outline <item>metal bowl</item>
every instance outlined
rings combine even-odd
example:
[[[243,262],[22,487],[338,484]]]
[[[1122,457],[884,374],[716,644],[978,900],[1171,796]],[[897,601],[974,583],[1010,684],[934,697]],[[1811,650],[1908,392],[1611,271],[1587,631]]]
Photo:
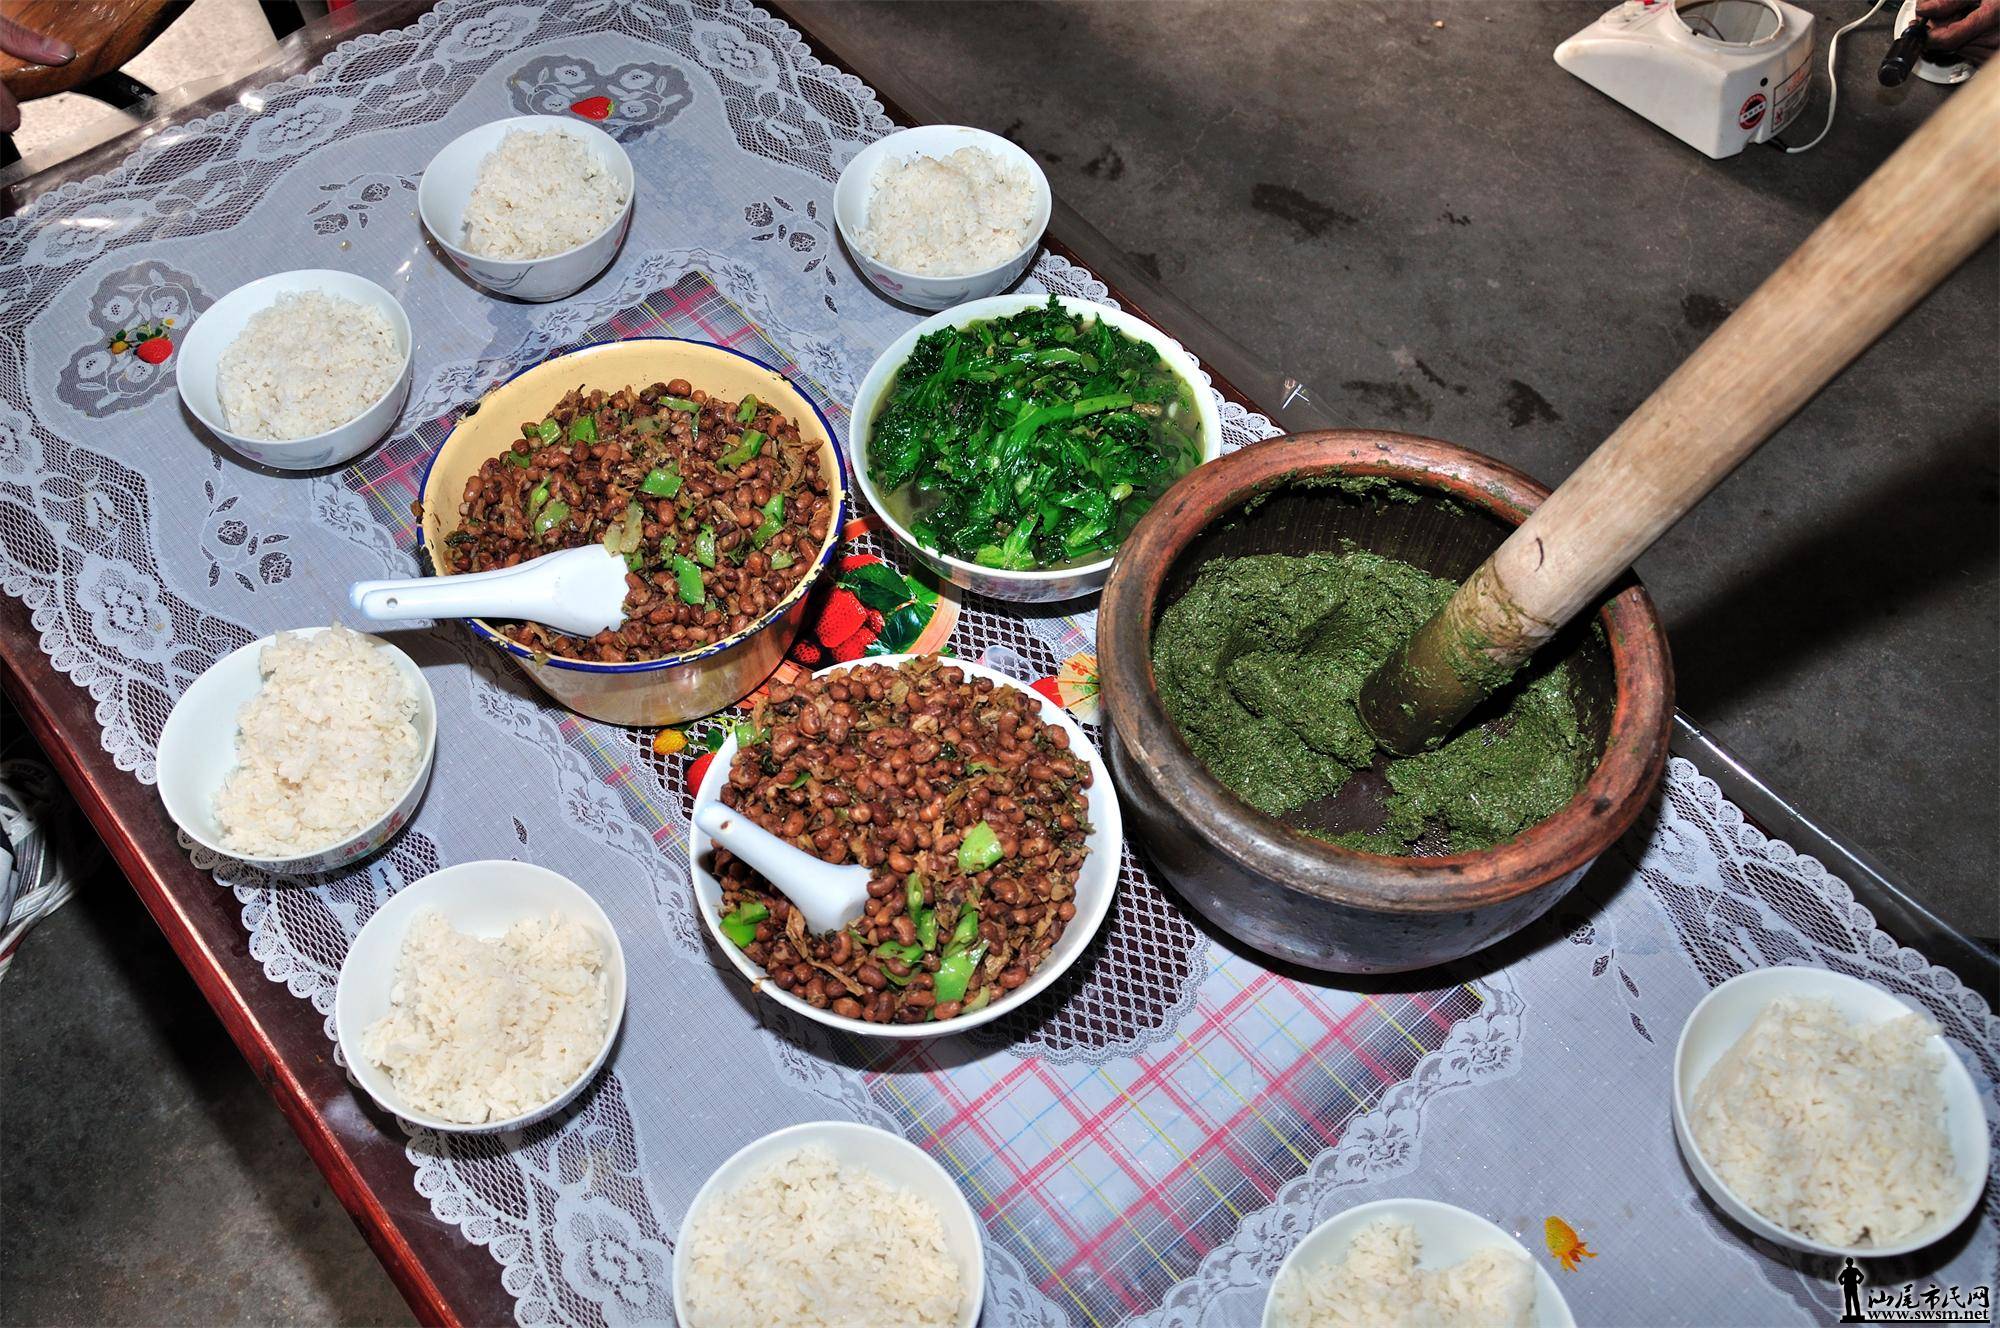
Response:
[[[535,652],[505,637],[482,619],[467,619],[475,634],[505,653],[558,703],[581,715],[613,724],[655,726],[678,724],[727,707],[750,693],[779,666],[802,624],[813,584],[834,556],[847,515],[846,472],[830,426],[816,406],[781,373],[740,352],[704,342],[666,338],[637,338],[586,346],[523,371],[488,392],[476,412],[461,420],[430,462],[422,483],[420,539],[433,572],[450,576],[436,552],[460,521],[459,504],[468,480],[485,461],[513,447],[523,420],[538,419],[578,384],[610,391],[682,378],[710,394],[732,399],[751,392],[798,423],[803,439],[816,440],[834,504],[825,539],[809,569],[785,599],[744,630],[693,651],[649,660],[603,663]]]
[[[1412,970],[1460,958],[1517,931],[1553,906],[1642,811],[1664,772],[1672,710],[1672,671],[1663,630],[1644,588],[1628,579],[1598,606],[1593,633],[1586,618],[1547,647],[1575,661],[1579,709],[1603,753],[1581,789],[1562,811],[1492,849],[1444,856],[1387,856],[1340,847],[1303,830],[1365,829],[1347,792],[1277,819],[1250,807],[1217,781],[1188,747],[1158,699],[1151,663],[1152,634],[1161,612],[1185,590],[1202,564],[1217,557],[1338,550],[1347,542],[1459,582],[1544,498],[1548,489],[1507,466],[1452,444],[1393,433],[1329,430],[1258,443],[1189,473],[1168,491],[1128,537],[1108,583],[1099,616],[1098,645],[1107,755],[1139,842],[1182,897],[1222,930],[1279,959],[1321,970],[1360,973]],[[1373,477],[1437,496],[1410,503],[1358,484],[1326,484]]]

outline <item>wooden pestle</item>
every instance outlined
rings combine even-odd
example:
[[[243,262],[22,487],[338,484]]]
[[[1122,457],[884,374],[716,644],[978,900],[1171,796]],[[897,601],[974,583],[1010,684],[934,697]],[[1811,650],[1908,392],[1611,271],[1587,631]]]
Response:
[[[1961,87],[1459,587],[1449,602],[1373,672],[1358,696],[1361,715],[1380,745],[1407,755],[1435,746],[1577,612],[1594,602],[1621,573],[1833,377],[2000,228],[2000,69],[1989,68]],[[1994,366],[1996,347],[1984,341],[1966,348],[1967,364]]]

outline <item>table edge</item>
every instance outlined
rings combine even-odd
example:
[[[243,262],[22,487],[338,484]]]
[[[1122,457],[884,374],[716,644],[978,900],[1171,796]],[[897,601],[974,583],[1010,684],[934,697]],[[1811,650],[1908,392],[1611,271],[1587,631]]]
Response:
[[[489,1321],[485,1308],[448,1292],[430,1272],[416,1249],[419,1237],[387,1210],[365,1173],[363,1156],[345,1140],[319,1104],[346,1097],[362,1106],[317,1028],[312,1031],[326,1054],[295,1063],[284,1056],[280,1043],[299,1036],[273,1027],[273,1016],[302,1010],[317,1024],[317,1011],[266,976],[250,957],[234,894],[192,865],[160,803],[126,771],[119,770],[100,742],[77,745],[64,732],[80,722],[97,732],[88,691],[57,671],[41,650],[26,604],[10,596],[0,603],[0,684],[184,967],[421,1323],[446,1326]],[[385,1117],[377,1163],[392,1162],[410,1173],[398,1127]],[[490,1264],[499,1291],[499,1266]],[[512,1296],[504,1299],[511,1319]]]
[[[488,1257],[477,1268],[498,1295],[484,1302],[439,1285],[418,1250],[425,1234],[407,1230],[384,1206],[362,1163],[318,1103],[357,1096],[329,1054],[309,1066],[295,1066],[284,1057],[279,1040],[296,1036],[271,1028],[272,1014],[311,1006],[265,976],[249,955],[233,895],[192,865],[156,798],[115,765],[99,740],[73,746],[63,731],[65,722],[94,737],[100,731],[87,690],[56,670],[42,651],[26,603],[0,595],[0,682],[218,1018],[421,1323],[440,1325],[512,1321],[514,1300],[501,1284],[499,1264]],[[65,178],[28,193],[41,172],[0,186],[0,218],[10,216],[60,184],[111,168],[162,127],[234,102],[240,89],[271,77],[270,71],[328,34],[317,21],[280,44],[281,55],[238,80],[48,169]],[[923,123],[879,89],[783,0],[763,1],[803,36],[820,60],[867,83],[889,117],[902,125]],[[430,5],[405,2],[365,7],[372,22],[331,24],[343,37],[407,26]],[[1053,232],[1042,241],[1046,249],[1105,281],[1111,299],[1152,322],[1144,303],[1098,273]],[[1265,409],[1207,363],[1213,385],[1227,399],[1253,412]],[[390,1120],[377,1143],[390,1147],[414,1196],[414,1173]],[[1905,903],[1914,903],[1890,881],[1876,880]],[[1975,946],[1954,957],[1991,960]],[[463,1242],[460,1229],[436,1221],[437,1227]],[[317,1050],[332,1050],[315,1028]],[[122,807],[113,793],[129,790]]]

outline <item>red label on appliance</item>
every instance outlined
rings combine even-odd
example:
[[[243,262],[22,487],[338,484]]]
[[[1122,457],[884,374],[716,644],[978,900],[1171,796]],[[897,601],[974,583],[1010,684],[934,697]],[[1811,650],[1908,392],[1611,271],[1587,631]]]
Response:
[[[1754,129],[1763,119],[1767,106],[1767,99],[1762,92],[1752,94],[1745,102],[1739,112],[1738,119],[1739,127],[1745,130]]]

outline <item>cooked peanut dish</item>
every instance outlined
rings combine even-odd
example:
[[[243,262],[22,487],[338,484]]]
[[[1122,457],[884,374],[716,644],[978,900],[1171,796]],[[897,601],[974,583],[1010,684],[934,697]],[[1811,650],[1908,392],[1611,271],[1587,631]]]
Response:
[[[830,863],[859,863],[872,869],[864,915],[846,930],[808,936],[804,917],[745,863],[718,846],[715,871],[722,887],[722,929],[778,986],[819,1009],[870,1022],[909,1024],[970,1014],[1022,986],[1045,960],[1076,913],[1075,891],[1087,847],[1090,766],[1071,751],[1066,730],[1043,721],[1034,696],[975,676],[933,656],[897,664],[866,666],[773,688],[738,732],[739,747],[719,799],[794,845]]]
[[[809,574],[828,532],[835,506],[816,443],[803,438],[796,423],[753,396],[724,401],[677,379],[641,389],[570,391],[543,420],[526,422],[512,449],[486,461],[465,486],[458,528],[444,539],[443,556],[451,571],[465,573],[498,569],[561,550],[601,543],[629,565],[624,623],[585,640],[532,622],[500,625],[507,636],[532,650],[604,663],[650,659],[695,649],[745,630],[779,604]]]

